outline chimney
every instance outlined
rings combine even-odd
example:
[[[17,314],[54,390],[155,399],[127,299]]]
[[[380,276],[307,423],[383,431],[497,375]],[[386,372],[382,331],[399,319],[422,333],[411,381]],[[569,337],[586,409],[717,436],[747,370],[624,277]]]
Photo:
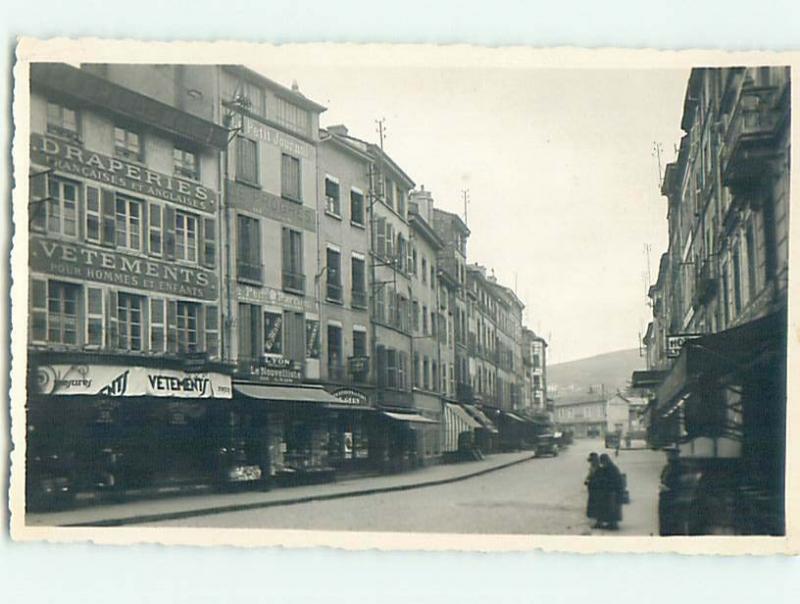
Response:
[[[335,135],[344,136],[348,136],[348,130],[346,126],[342,124],[338,124],[336,125],[328,126],[326,129],[331,133]]]

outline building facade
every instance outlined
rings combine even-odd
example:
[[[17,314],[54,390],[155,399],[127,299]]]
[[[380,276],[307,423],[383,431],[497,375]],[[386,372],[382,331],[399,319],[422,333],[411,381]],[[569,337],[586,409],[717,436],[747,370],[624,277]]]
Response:
[[[759,517],[731,514],[727,519],[713,518],[727,530],[774,533],[783,531],[782,517],[785,403],[785,354],[788,252],[789,170],[789,68],[777,67],[693,69],[688,83],[681,126],[684,131],[676,161],[667,166],[662,191],[668,201],[669,246],[660,263],[658,280],[650,291],[654,318],[646,340],[648,369],[661,375],[651,386],[650,419],[651,441],[662,446],[675,445],[686,462],[726,468],[735,478],[737,493],[758,493],[759,500],[771,502]]]

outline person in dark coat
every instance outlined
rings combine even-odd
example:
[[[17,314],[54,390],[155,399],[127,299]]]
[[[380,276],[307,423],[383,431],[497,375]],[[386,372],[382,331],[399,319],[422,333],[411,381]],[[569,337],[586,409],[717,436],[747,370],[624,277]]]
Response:
[[[587,460],[589,464],[589,471],[584,483],[588,491],[586,516],[591,519],[597,520],[597,493],[595,476],[599,466],[599,457],[597,453],[591,452]]]
[[[599,457],[599,469],[594,473],[593,482],[597,499],[595,508],[597,522],[594,528],[601,528],[605,527],[614,530],[618,530],[618,524],[622,519],[623,482],[621,473],[606,453]]]

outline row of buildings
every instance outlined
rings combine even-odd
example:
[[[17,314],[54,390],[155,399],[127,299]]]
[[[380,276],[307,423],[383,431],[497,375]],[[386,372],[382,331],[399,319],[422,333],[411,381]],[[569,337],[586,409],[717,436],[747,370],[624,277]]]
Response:
[[[523,302],[483,267],[467,261],[469,229],[458,215],[435,207],[432,194],[416,183],[381,147],[352,136],[344,126],[318,127],[324,107],[246,67],[196,65],[32,64],[31,69],[30,141],[28,390],[29,476],[58,474],[65,467],[87,487],[117,485],[136,487],[207,480],[308,479],[338,471],[400,470],[445,458],[478,439],[484,448],[521,446],[546,411],[546,343],[522,323]]]
[[[639,441],[645,439],[646,420],[644,416],[647,400],[634,391],[607,393],[603,386],[591,386],[586,392],[555,400],[553,410],[554,420],[560,429],[578,438],[595,438],[616,435],[625,443],[628,439]]]
[[[734,532],[780,534],[784,531],[783,517],[786,397],[786,335],[787,331],[790,128],[790,71],[788,66],[693,68],[686,91],[681,127],[684,132],[676,160],[667,167],[661,190],[668,203],[669,246],[661,258],[657,280],[649,292],[653,313],[645,338],[648,370],[633,373],[633,385],[651,390],[648,418],[652,444],[673,449],[675,462],[703,477],[706,518],[698,532]]]

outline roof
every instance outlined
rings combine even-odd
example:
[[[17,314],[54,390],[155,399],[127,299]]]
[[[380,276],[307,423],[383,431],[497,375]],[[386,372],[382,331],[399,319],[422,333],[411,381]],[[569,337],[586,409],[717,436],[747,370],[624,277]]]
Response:
[[[307,98],[299,92],[285,86],[268,78],[257,71],[242,65],[228,64],[221,67],[230,72],[248,79],[254,80],[268,88],[278,96],[299,106],[305,109],[319,113],[326,111],[326,107],[315,102]]]
[[[438,216],[437,215],[448,218],[462,233],[468,236],[471,234],[471,231],[458,214],[437,208],[434,208],[434,217]]]
[[[327,143],[335,146],[339,149],[348,153],[366,162],[372,161],[372,157],[368,154],[346,140],[347,138],[324,129],[320,129],[319,132],[320,140],[320,144]]]
[[[444,247],[444,242],[436,233],[428,223],[420,214],[415,211],[409,211],[408,216],[410,226],[419,233],[437,250]]]

